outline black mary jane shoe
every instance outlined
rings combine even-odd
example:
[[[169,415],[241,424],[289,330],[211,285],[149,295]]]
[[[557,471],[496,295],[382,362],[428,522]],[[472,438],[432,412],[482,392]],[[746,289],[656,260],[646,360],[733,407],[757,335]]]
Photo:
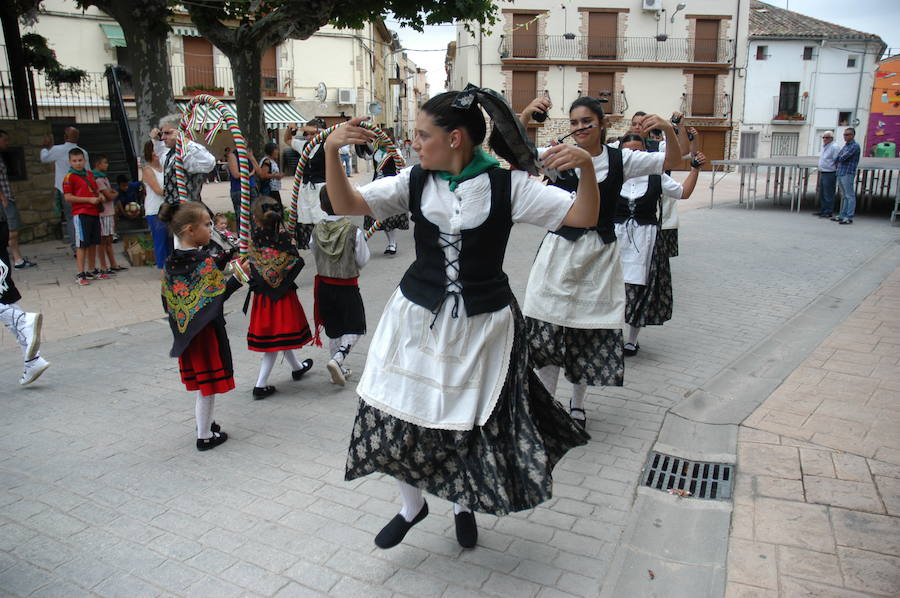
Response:
[[[394,245],[388,245],[384,252],[384,255],[395,255],[397,252],[396,246]]]
[[[227,433],[223,432],[216,432],[212,437],[205,439],[196,439],[196,446],[198,451],[206,451],[212,449],[221,444],[227,441],[228,437]]]
[[[210,427],[210,431],[214,433],[215,434],[220,432],[221,431],[221,427],[214,421],[213,421]]]
[[[402,515],[398,514],[379,532],[374,541],[379,548],[386,549],[394,547],[402,541],[409,530],[415,525],[424,519],[429,513],[427,502],[423,500],[423,505],[419,512],[413,520],[408,522],[404,519]]]
[[[640,345],[636,343],[632,344],[633,343],[626,343],[623,348],[623,352],[625,356],[633,356],[637,354],[639,350]],[[632,348],[628,348],[630,344]]]
[[[303,377],[305,373],[309,371],[313,365],[313,359],[305,359],[301,364],[301,368],[297,370],[292,371],[292,377],[295,381],[299,380]]]
[[[471,548],[475,546],[478,538],[478,534],[475,517],[473,512],[470,511],[466,512],[461,512],[454,515],[456,536],[459,544],[465,548]]]
[[[254,387],[252,394],[254,400],[259,400],[264,399],[270,396],[276,392],[276,388],[270,385],[263,387]]]

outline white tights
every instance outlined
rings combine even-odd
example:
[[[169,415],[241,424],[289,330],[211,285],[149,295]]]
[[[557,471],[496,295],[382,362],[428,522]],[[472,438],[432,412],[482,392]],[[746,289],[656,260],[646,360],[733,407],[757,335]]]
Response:
[[[423,507],[424,501],[422,490],[405,482],[398,481],[399,489],[401,497],[402,503],[400,515],[408,522],[412,521],[419,513]],[[464,512],[470,512],[470,508],[455,502],[454,507],[454,514],[458,514]]]
[[[396,248],[397,243],[396,242],[396,230],[390,230],[385,232],[388,240],[388,245]]]
[[[197,435],[198,439],[206,439],[211,438],[213,434],[210,428],[214,420],[213,414],[215,398],[215,395],[202,396],[201,391],[197,391],[197,395],[195,405],[195,414],[197,429]]]
[[[0,304],[0,320],[10,331],[16,339],[17,344],[19,344],[24,356],[27,351],[28,343],[27,339],[20,329],[23,319],[27,314],[19,305],[15,303],[9,304]]]
[[[626,324],[627,338],[624,344],[629,344],[636,345],[638,335],[641,329],[640,327],[636,327]]]
[[[259,375],[255,386],[261,388],[266,386],[270,375],[278,356],[278,352],[269,352],[264,354],[261,363]],[[282,352],[289,364],[294,371],[301,369],[302,366],[295,356],[293,350],[286,350]]]
[[[549,365],[541,368],[537,371],[538,376],[543,384],[550,394],[555,396],[557,388],[560,370],[558,366]],[[586,393],[587,385],[581,384],[573,384],[573,394],[570,407],[573,408],[584,409],[584,398]]]

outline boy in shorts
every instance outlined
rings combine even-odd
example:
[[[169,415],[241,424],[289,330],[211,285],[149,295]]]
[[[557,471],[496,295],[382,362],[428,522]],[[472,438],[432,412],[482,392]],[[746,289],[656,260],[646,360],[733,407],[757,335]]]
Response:
[[[112,275],[127,269],[118,265],[115,258],[112,244],[115,233],[115,202],[119,194],[111,185],[106,173],[109,167],[108,158],[104,155],[100,155],[95,159],[93,175],[103,202],[99,216],[100,226],[100,239],[99,254],[100,270],[91,272],[96,276],[100,274]]]
[[[101,273],[96,275],[91,272],[96,267],[96,249],[100,242],[99,206],[103,201],[92,173],[86,170],[84,152],[79,148],[73,148],[68,151],[70,168],[63,180],[63,191],[65,201],[71,204],[74,224],[77,268],[76,281],[79,286],[87,286],[93,278],[108,279],[109,275]]]

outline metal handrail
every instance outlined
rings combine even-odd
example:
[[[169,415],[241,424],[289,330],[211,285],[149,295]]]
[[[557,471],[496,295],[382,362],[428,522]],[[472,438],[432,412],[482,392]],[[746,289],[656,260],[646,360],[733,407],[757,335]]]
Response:
[[[733,58],[734,45],[733,40],[723,38],[715,39],[636,37],[613,37],[558,35],[514,35],[502,37],[499,49],[501,59],[525,58],[560,60],[584,60],[695,63],[709,63],[720,64],[730,62]]]
[[[138,180],[137,153],[130,127],[126,107],[122,96],[118,73],[121,67],[111,66],[106,70],[106,77],[108,89],[108,96],[111,119],[116,123],[124,150],[126,161],[130,176],[130,180]]]

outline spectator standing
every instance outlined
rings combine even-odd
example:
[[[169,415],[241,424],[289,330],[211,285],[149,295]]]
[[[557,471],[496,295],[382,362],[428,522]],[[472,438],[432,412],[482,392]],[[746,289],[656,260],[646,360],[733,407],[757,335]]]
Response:
[[[77,128],[71,126],[64,129],[64,143],[52,146],[52,136],[46,135],[43,141],[43,148],[40,153],[40,160],[45,163],[53,162],[55,166],[55,179],[56,201],[65,216],[69,241],[74,253],[75,251],[75,235],[73,221],[72,204],[64,200],[63,193],[63,180],[70,168],[69,155],[70,149],[79,148],[83,153],[85,164],[89,164],[89,153],[78,145],[80,133]]]
[[[129,268],[117,265],[112,244],[116,229],[115,224],[115,203],[119,194],[110,184],[107,174],[109,163],[107,156],[99,155],[95,161],[94,169],[92,172],[102,200],[99,216],[100,220],[100,242],[99,251],[100,273],[111,275]]]
[[[833,215],[833,207],[837,183],[836,171],[837,167],[835,159],[840,151],[834,141],[834,132],[827,131],[822,136],[823,144],[818,164],[820,195],[820,210],[813,213],[814,216],[831,218]]]
[[[319,201],[319,193],[325,182],[325,158],[320,144],[311,151],[302,175],[302,184],[298,200],[296,233],[299,249],[309,249],[309,243],[312,230],[315,224],[322,220],[325,214],[321,209]],[[307,142],[313,139],[324,126],[324,122],[314,118],[303,125],[300,137],[297,136],[298,127],[289,128],[285,131],[284,142],[289,143],[296,152],[302,154]]]
[[[151,131],[150,136],[154,143],[154,150],[157,154],[163,167],[164,178],[163,195],[165,203],[174,204],[179,202],[175,172],[175,149],[181,114],[173,114],[160,119],[159,128]],[[193,141],[186,140],[183,149],[183,159],[188,197],[193,201],[200,201],[202,187],[207,173],[215,167],[217,159],[202,145]]]
[[[270,142],[265,145],[264,149],[265,155],[259,164],[259,168],[258,175],[261,181],[260,186],[260,194],[266,196],[272,197],[281,203],[280,193],[283,174],[280,170],[278,163],[280,153],[280,149],[277,143]]]
[[[855,128],[849,127],[844,130],[843,135],[845,143],[835,158],[837,178],[843,197],[840,214],[832,219],[841,224],[852,224],[856,206],[855,183],[855,176],[860,156],[860,147],[855,140]]]
[[[237,222],[240,222],[240,207],[241,201],[240,178],[240,171],[239,160],[237,152],[229,152],[227,162],[227,166],[230,182],[230,196]],[[259,171],[259,166],[252,152],[247,151],[250,163],[249,182],[250,200],[251,206],[259,196],[259,192],[256,182],[256,175]]]
[[[144,146],[143,152],[144,164],[142,177],[146,192],[144,204],[146,219],[154,246],[155,260],[156,267],[161,271],[165,266],[165,262],[172,250],[172,241],[169,235],[166,225],[158,221],[158,213],[164,201],[164,175],[159,155],[154,152],[153,142],[147,141]]]
[[[342,164],[348,177],[352,175],[351,160],[351,147],[349,144],[342,146],[339,150],[339,156]]]
[[[5,218],[8,228],[8,246],[12,253],[14,269],[21,269],[35,266],[36,264],[24,258],[20,252],[18,240],[18,230],[21,225],[21,219],[9,181],[7,167],[5,161],[0,158],[0,201],[4,206]],[[9,142],[9,134],[4,130],[0,130],[0,151],[7,149]]]
[[[94,278],[105,279],[111,278],[107,274],[96,272],[96,251],[100,241],[99,207],[102,201],[93,173],[86,169],[84,153],[79,147],[69,150],[70,168],[63,181],[64,200],[72,205],[73,225],[75,235],[77,267],[76,282],[81,286],[87,286]]]

